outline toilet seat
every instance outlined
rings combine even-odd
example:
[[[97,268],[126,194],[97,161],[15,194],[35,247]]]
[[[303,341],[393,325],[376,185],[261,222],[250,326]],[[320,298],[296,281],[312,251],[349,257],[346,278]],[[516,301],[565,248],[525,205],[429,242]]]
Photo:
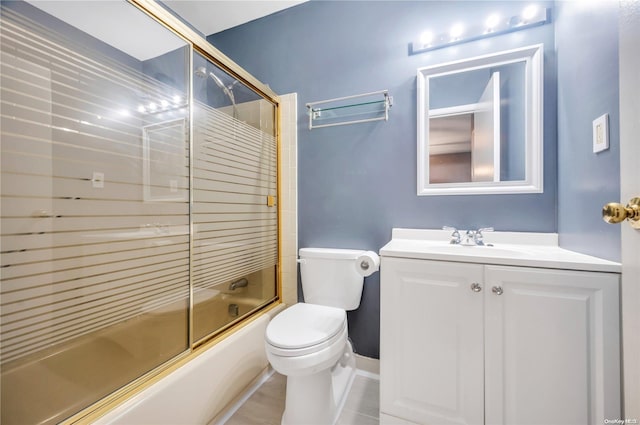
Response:
[[[312,304],[298,303],[279,314],[271,321],[267,327],[265,336],[268,349],[273,354],[286,357],[300,356],[319,351],[341,340],[346,338],[347,319],[345,310],[337,308]]]

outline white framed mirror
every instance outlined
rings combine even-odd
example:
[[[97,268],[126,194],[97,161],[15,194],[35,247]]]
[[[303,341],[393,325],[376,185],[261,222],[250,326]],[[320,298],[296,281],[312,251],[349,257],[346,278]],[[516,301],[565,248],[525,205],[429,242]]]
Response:
[[[507,51],[420,68],[417,73],[418,142],[417,195],[447,195],[541,193],[543,189],[543,45],[539,44]]]

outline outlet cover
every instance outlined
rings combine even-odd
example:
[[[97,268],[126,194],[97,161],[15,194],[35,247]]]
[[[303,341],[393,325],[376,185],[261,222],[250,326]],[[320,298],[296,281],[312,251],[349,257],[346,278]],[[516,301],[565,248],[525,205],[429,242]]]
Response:
[[[100,172],[93,172],[92,181],[92,187],[95,188],[104,188],[104,173]]]
[[[608,114],[604,114],[593,121],[593,152],[596,153],[609,149],[609,141],[608,118]]]

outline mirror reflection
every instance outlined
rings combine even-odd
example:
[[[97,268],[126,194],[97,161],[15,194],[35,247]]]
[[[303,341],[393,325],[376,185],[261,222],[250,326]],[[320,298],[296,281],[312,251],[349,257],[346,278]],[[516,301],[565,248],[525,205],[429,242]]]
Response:
[[[524,179],[525,163],[524,155],[525,133],[525,61],[459,72],[429,79],[429,183],[512,181]]]
[[[541,149],[542,45],[537,45],[475,58],[418,69],[418,136],[418,195],[443,194],[508,193],[541,192]]]

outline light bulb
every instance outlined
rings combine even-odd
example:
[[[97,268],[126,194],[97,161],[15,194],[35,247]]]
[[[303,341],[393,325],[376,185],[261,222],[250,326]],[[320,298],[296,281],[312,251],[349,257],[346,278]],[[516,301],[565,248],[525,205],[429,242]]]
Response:
[[[500,21],[500,16],[497,14],[492,14],[486,19],[485,24],[486,27],[489,32],[492,31],[496,28]]]
[[[464,26],[460,23],[459,23],[452,26],[450,32],[450,36],[452,40],[458,39],[464,32]]]
[[[163,99],[160,103],[163,108],[167,108],[169,104],[169,102],[168,101]]]
[[[522,15],[521,15],[524,21],[528,21],[535,17],[537,15],[538,11],[538,6],[534,4],[528,6],[523,10]]]
[[[432,43],[433,39],[433,33],[430,31],[426,31],[422,33],[420,37],[420,42],[424,45],[429,45]]]

